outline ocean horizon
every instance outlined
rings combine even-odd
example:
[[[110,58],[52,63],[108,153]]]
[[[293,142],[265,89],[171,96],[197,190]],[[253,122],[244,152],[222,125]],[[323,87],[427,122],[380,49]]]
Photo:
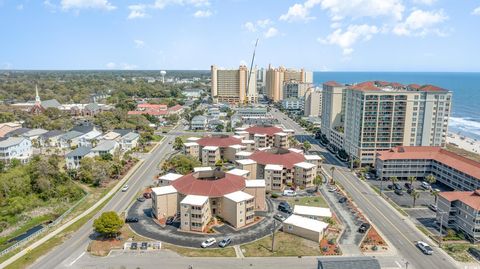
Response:
[[[449,132],[453,132],[468,137],[480,140],[480,73],[468,72],[322,72],[315,71],[313,74],[313,81],[315,85],[319,86],[324,82],[332,80],[342,83],[357,83],[372,80],[380,80],[405,84],[409,84],[413,83],[420,84],[431,84],[448,90],[453,93],[452,102],[452,109],[449,124]]]

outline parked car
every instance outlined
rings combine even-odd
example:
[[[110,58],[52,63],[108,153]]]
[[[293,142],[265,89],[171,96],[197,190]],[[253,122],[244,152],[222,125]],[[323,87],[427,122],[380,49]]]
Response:
[[[216,239],[212,237],[213,238],[208,238],[208,239],[201,243],[201,247],[204,248],[210,247],[211,246],[215,244],[216,243]]]
[[[395,189],[394,193],[400,196],[403,196],[404,194],[402,190],[400,189]]]
[[[140,248],[140,249],[145,250],[148,248],[148,243],[146,242],[142,242]]]
[[[278,207],[278,210],[282,212],[284,212],[290,214],[292,213],[292,210],[289,204],[287,203],[288,204],[284,204],[280,203]]]
[[[411,194],[414,189],[413,188],[411,189],[407,189],[407,193],[410,194]]]
[[[433,249],[426,243],[422,241],[418,241],[417,240],[416,245],[424,254],[428,255],[432,255],[433,253]]]
[[[135,242],[133,242],[132,244],[131,242],[130,249],[133,250],[137,250],[138,246],[139,245]]]
[[[407,182],[404,184],[404,185],[407,190],[410,189],[414,188],[413,187],[411,183]]]
[[[328,190],[329,192],[333,192],[337,191],[337,187],[333,186],[331,187],[329,187]]]
[[[394,189],[397,190],[402,190],[402,188],[400,184],[396,183],[394,183],[393,186]]]
[[[122,192],[126,192],[128,190],[129,186],[128,185],[124,185],[121,190]]]
[[[368,223],[362,223],[359,228],[358,230],[359,231],[357,232],[364,233],[369,229],[371,225]]]
[[[284,190],[283,192],[283,196],[292,197],[296,196],[296,192],[292,190]]]
[[[435,212],[437,211],[437,206],[434,204],[430,204],[429,203],[428,208]]]
[[[393,185],[391,184],[389,184],[388,186],[387,184],[387,188],[391,190],[393,189]]]
[[[282,215],[280,214],[276,214],[274,217],[274,219],[279,220],[277,221],[283,222],[286,218]]]
[[[345,197],[343,197],[339,199],[338,202],[341,203],[345,203],[348,199]]]
[[[174,217],[168,217],[166,221],[166,224],[169,225],[173,224],[174,220]]]
[[[424,181],[421,183],[421,187],[427,190],[431,189],[431,188],[430,184]]]
[[[219,246],[222,248],[226,247],[227,246],[232,242],[231,238],[224,238],[223,240],[219,242]]]
[[[142,202],[143,202],[147,199],[142,196],[140,197],[139,198],[138,196],[137,201]]]
[[[144,194],[143,192],[143,197],[147,199],[150,199],[151,197],[151,193],[147,192],[145,192]]]
[[[125,219],[125,223],[135,223],[139,221],[140,220],[136,217],[128,217]]]

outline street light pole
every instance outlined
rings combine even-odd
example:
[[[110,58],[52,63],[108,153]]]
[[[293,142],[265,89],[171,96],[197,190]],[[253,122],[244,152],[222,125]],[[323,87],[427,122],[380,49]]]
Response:
[[[443,219],[444,214],[448,212],[439,211],[440,217],[440,221],[439,236],[439,246],[441,246],[442,241],[442,237]]]
[[[275,234],[276,226],[276,222],[274,219],[273,224],[272,237],[272,241],[271,252],[275,251],[274,250],[274,246]]]

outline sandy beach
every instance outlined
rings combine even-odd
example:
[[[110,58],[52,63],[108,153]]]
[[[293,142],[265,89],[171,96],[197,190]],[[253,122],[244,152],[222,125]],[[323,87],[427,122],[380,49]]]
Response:
[[[447,143],[449,143],[457,146],[465,150],[479,154],[480,154],[480,141],[454,133],[449,133],[447,137]]]

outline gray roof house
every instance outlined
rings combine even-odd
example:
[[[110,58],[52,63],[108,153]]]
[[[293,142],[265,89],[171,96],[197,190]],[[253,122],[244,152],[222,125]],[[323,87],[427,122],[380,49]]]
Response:
[[[48,132],[49,131],[44,129],[38,128],[36,129],[32,129],[27,132],[23,133],[22,136],[28,138],[33,139],[37,139],[39,136]]]
[[[65,132],[60,130],[51,130],[53,131],[48,131],[48,132],[43,134],[39,136],[39,139],[46,140],[50,138],[60,136],[64,134],[65,134]]]
[[[5,137],[12,137],[21,136],[25,133],[31,130],[30,128],[25,128],[21,127],[23,128],[19,128],[11,131],[5,134]]]
[[[49,99],[51,100],[46,100],[41,102],[41,106],[45,109],[50,108],[57,108],[57,109],[62,105],[55,99]]]
[[[75,138],[78,137],[82,136],[83,134],[84,133],[80,132],[74,130],[72,131],[67,132],[60,137],[60,139],[67,141]]]
[[[65,157],[69,158],[70,157],[83,157],[90,153],[92,148],[90,147],[79,147],[65,155]]]
[[[377,259],[372,257],[364,256],[359,256],[357,257],[324,257],[318,258],[318,269],[381,269],[380,265]]]
[[[91,149],[92,153],[99,156],[99,155],[108,154],[108,153],[113,154],[116,148],[118,148],[119,144],[115,141],[111,140],[104,140],[95,147]]]

